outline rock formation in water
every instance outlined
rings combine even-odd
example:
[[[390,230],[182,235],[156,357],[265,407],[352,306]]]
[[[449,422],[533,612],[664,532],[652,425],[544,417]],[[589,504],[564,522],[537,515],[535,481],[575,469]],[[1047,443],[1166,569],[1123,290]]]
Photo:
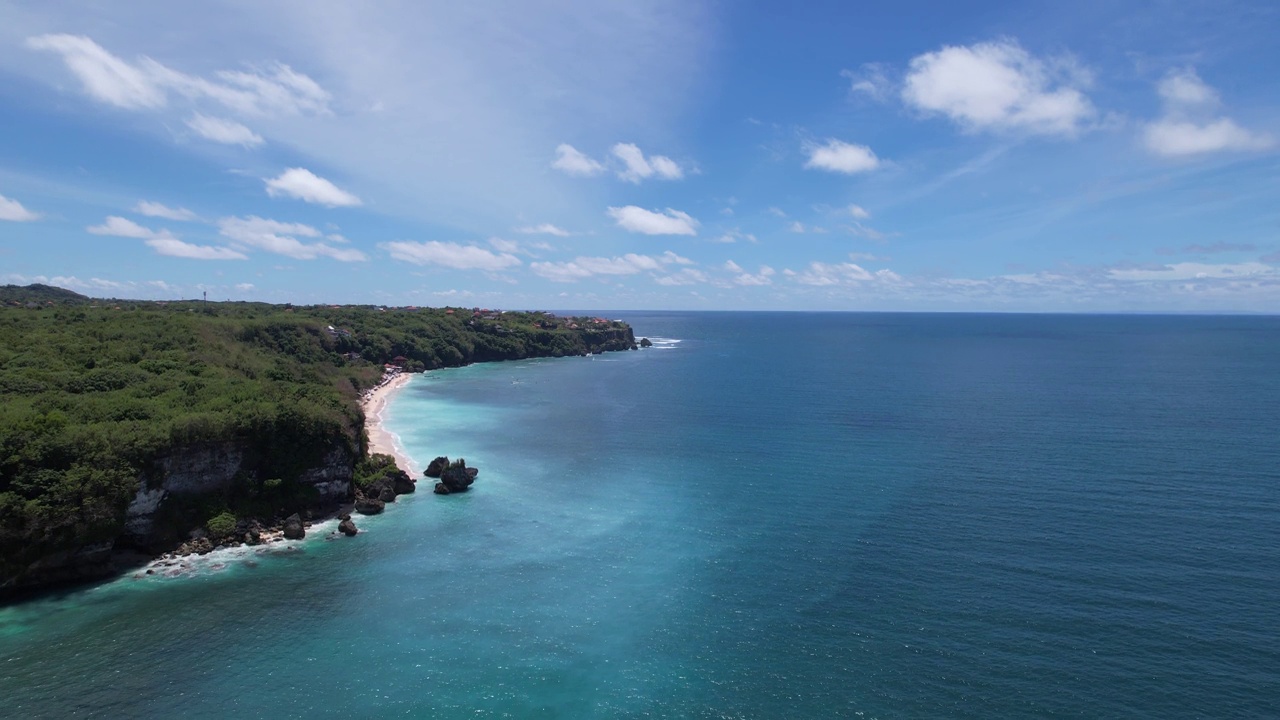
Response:
[[[475,468],[468,468],[464,459],[459,459],[450,463],[445,457],[447,465],[440,475],[440,482],[435,484],[434,493],[444,495],[466,492],[473,483],[478,474],[479,470]]]

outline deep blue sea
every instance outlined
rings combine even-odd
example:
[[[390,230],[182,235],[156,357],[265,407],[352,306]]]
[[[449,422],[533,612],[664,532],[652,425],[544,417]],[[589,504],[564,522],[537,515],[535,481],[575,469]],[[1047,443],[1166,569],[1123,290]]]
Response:
[[[129,578],[0,610],[0,716],[12,717],[865,718],[1255,718],[1280,716],[1280,317],[1248,317],[701,313],[619,313],[657,348],[599,356],[480,365],[417,376],[387,410],[388,425],[419,464],[438,454],[463,457],[482,471],[472,493],[447,498],[421,492],[358,524],[365,532],[353,539],[326,540],[324,527],[287,551],[210,555],[181,578]]]

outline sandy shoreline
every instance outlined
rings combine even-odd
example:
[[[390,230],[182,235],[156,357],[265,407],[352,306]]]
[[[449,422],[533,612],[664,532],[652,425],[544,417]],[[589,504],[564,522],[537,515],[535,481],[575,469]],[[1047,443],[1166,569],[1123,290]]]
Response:
[[[366,394],[360,402],[365,415],[365,426],[369,439],[369,453],[380,453],[394,456],[399,466],[413,477],[420,475],[420,469],[404,451],[399,442],[399,438],[384,427],[382,415],[387,405],[397,392],[410,382],[413,374],[401,373],[388,379]]]

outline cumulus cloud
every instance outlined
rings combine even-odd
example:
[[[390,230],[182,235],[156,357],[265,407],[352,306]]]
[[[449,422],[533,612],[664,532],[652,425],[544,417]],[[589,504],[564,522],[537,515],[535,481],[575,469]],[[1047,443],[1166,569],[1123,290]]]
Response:
[[[212,117],[197,113],[186,120],[187,126],[200,136],[211,141],[225,144],[240,145],[246,147],[255,147],[261,145],[265,142],[263,138],[255,133],[243,124],[230,120]]]
[[[856,219],[870,219],[870,213],[862,207],[855,204],[848,205],[848,213]]]
[[[246,255],[231,248],[193,244],[181,240],[167,230],[152,230],[125,218],[117,216],[108,216],[102,224],[85,228],[88,232],[99,235],[141,239],[159,254],[172,257],[203,260],[240,260],[247,259]]]
[[[251,115],[327,113],[331,95],[311,78],[281,63],[245,71],[221,71],[214,73],[211,79],[176,71],[148,57],[129,62],[110,53],[88,37],[65,34],[48,34],[27,39],[27,48],[59,54],[67,67],[80,81],[86,94],[102,102],[125,109],[156,109],[166,106],[172,94],[194,101],[215,103],[239,113]]]
[[[835,139],[829,139],[824,145],[810,144],[806,149],[809,155],[804,167],[810,169],[818,169],[846,174],[855,174],[876,169],[881,164],[874,152],[867,146],[851,144]]]
[[[286,196],[312,203],[333,207],[361,206],[361,200],[354,195],[339,188],[329,181],[303,168],[289,168],[278,177],[265,180],[268,195],[272,197]]]
[[[1088,84],[1087,74],[1068,59],[1058,58],[1047,62],[1034,57],[1012,40],[964,46],[950,46],[912,58],[901,94],[905,104],[925,113],[944,115],[968,131],[1013,131],[1049,135],[1075,135],[1097,112],[1081,89]]]
[[[601,275],[609,276],[632,275],[647,271],[660,271],[673,264],[682,265],[692,264],[691,260],[682,257],[668,250],[660,257],[630,253],[619,257],[592,257],[580,256],[569,262],[534,262],[529,267],[535,274],[555,282],[571,282]]]
[[[1145,126],[1143,134],[1144,144],[1151,153],[1166,157],[1184,157],[1224,151],[1259,151],[1271,148],[1276,143],[1270,135],[1247,130],[1226,116],[1216,116],[1220,101],[1217,92],[1203,82],[1193,68],[1169,71],[1156,87],[1164,105],[1164,115]]]
[[[696,235],[700,223],[686,213],[669,208],[664,211],[652,211],[636,206],[625,206],[623,207],[609,207],[606,212],[622,228],[631,232],[652,235]]]
[[[18,201],[0,195],[0,220],[16,222],[27,222],[34,221],[40,218],[40,215],[27,209]]]
[[[790,232],[798,234],[802,234],[806,232],[804,224],[798,221],[793,221],[788,228]]]
[[[344,262],[364,261],[368,259],[364,253],[353,248],[336,248],[323,242],[311,243],[300,241],[298,237],[317,238],[323,234],[313,227],[299,223],[289,223],[253,216],[243,217],[226,217],[218,220],[219,233],[237,244],[297,259],[306,260],[327,257]]]
[[[660,179],[673,180],[681,179],[684,175],[683,171],[675,161],[667,157],[659,155],[646,157],[637,145],[626,143],[617,143],[611,150],[612,154],[624,164],[624,169],[618,172],[618,177],[626,181],[638,184],[641,180],[656,176]]]
[[[495,253],[482,247],[448,242],[431,241],[425,242],[396,241],[380,244],[395,259],[419,265],[434,265],[463,270],[481,270],[494,272],[521,265],[522,261],[508,252]]]
[[[134,205],[133,211],[145,216],[184,222],[194,221],[199,219],[195,213],[185,208],[171,208],[161,203],[143,200]]]
[[[255,285],[251,283],[240,283],[235,285],[236,289],[243,292],[247,292],[253,290],[255,287]]]
[[[553,224],[547,223],[543,223],[538,225],[520,227],[515,231],[524,234],[542,234],[551,235],[559,237],[568,237],[571,233]]]
[[[573,176],[589,177],[599,175],[605,171],[604,165],[577,150],[573,146],[566,144],[560,144],[556,149],[556,159],[552,162],[551,167]]]

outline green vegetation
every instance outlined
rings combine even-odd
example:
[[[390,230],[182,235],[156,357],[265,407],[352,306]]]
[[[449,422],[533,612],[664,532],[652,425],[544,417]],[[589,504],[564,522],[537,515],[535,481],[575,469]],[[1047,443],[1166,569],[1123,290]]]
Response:
[[[365,445],[358,395],[380,380],[384,363],[398,362],[411,371],[491,360],[570,355],[630,348],[635,340],[626,324],[537,314],[463,310],[334,306],[292,307],[250,303],[153,302],[92,300],[54,287],[0,287],[0,540],[0,588],[42,557],[121,537],[128,505],[145,477],[162,481],[161,459],[183,447],[230,442],[246,450],[255,470],[222,497],[169,500],[161,512],[172,527],[222,526],[247,512],[270,512],[307,500],[296,479],[336,447],[346,448],[348,458],[363,457]],[[367,466],[362,475],[376,476],[380,468]]]

